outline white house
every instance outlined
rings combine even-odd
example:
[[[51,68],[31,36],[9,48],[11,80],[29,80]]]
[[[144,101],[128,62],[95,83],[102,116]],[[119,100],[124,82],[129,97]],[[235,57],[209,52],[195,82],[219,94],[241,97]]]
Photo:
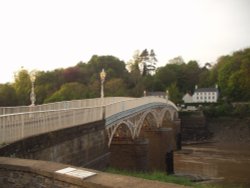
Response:
[[[183,103],[193,103],[193,99],[191,95],[188,93],[187,93],[183,96],[182,100],[185,102]]]
[[[216,86],[215,88],[198,88],[196,85],[196,88],[192,97],[194,103],[213,103],[218,101],[219,93],[217,85]]]

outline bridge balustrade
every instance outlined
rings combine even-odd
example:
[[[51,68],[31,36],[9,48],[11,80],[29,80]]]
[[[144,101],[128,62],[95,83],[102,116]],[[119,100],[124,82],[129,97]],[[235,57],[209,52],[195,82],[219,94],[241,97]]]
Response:
[[[100,99],[102,98],[88,99],[80,100],[64,101],[52,103],[45,104],[33,106],[27,106],[7,107],[0,107],[0,115],[12,114],[19,113],[30,112],[41,111],[56,110],[65,109],[78,108],[89,107],[93,107],[111,104],[116,102],[129,100],[132,98],[126,97],[107,97],[107,98]]]

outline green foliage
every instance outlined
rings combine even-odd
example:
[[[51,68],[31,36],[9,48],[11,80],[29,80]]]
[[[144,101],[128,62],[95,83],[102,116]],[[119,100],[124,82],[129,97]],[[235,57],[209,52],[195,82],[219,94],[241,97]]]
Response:
[[[12,106],[17,105],[17,97],[16,92],[13,86],[9,84],[0,84],[0,106]]]
[[[239,105],[236,105],[233,111],[233,115],[240,118],[249,117],[250,117],[250,104],[243,104]]]
[[[238,104],[234,106],[232,104],[228,103],[223,103],[221,104],[217,104],[219,105],[212,104],[208,106],[205,106],[203,110],[205,115],[208,117],[214,118],[223,116],[227,116],[239,118],[250,117],[250,104]]]
[[[180,93],[178,88],[176,84],[177,83],[173,83],[173,85],[172,83],[168,89],[169,95],[169,99],[175,103],[176,104],[181,103],[182,97],[181,93]]]
[[[21,69],[15,76],[15,80],[14,87],[17,95],[18,101],[18,105],[26,105],[30,104],[30,100],[31,84],[30,76],[27,70]]]
[[[238,51],[234,53],[230,56],[222,56],[218,61],[218,80],[222,95],[227,97],[229,100],[234,101],[245,101],[250,100],[250,48],[249,48],[242,51]]]
[[[250,48],[236,52],[231,55],[223,56],[218,59],[217,63],[212,66],[207,62],[204,67],[199,67],[197,61],[193,60],[186,63],[181,56],[171,59],[166,65],[155,70],[155,66],[157,61],[156,56],[153,50],[149,51],[146,49],[141,52],[137,51],[131,60],[127,65],[130,71],[127,71],[125,63],[114,56],[103,56],[93,55],[87,63],[80,62],[75,66],[64,69],[58,69],[51,71],[44,72],[44,71],[37,72],[35,82],[36,104],[41,104],[45,102],[63,100],[69,100],[77,98],[87,98],[100,97],[100,71],[104,68],[107,74],[105,82],[105,96],[126,96],[141,97],[144,90],[149,91],[164,91],[168,88],[171,100],[176,103],[180,103],[183,96],[186,92],[193,93],[196,84],[200,87],[214,87],[217,82],[219,86],[220,98],[227,102],[240,101],[250,101]],[[21,70],[15,76],[15,82],[12,84],[0,86],[1,93],[0,100],[0,106],[23,105],[30,105],[30,99],[31,83],[29,74],[27,70]],[[78,86],[67,95],[68,88],[67,83],[79,83],[85,89],[81,95],[73,94],[74,91],[82,90]],[[207,113],[224,114],[228,114],[224,107],[217,107],[214,111],[211,106]],[[238,109],[235,114],[243,114],[242,110]]]
[[[105,85],[105,95],[108,96],[126,96],[128,95],[127,91],[126,86],[123,80],[121,79],[116,78],[116,79],[109,80]]]
[[[73,82],[74,83],[67,83],[63,85],[62,86],[62,87],[48,98],[45,101],[45,103],[52,102],[60,101],[64,101],[76,99],[83,99],[87,97],[88,93],[88,91],[86,86],[82,84]]]
[[[37,72],[37,75],[35,83],[36,102],[37,104],[41,104],[45,102],[45,99],[52,95],[55,92],[60,89],[61,85],[63,85],[65,82],[63,76],[64,69],[56,69],[56,70],[44,72],[44,71]]]

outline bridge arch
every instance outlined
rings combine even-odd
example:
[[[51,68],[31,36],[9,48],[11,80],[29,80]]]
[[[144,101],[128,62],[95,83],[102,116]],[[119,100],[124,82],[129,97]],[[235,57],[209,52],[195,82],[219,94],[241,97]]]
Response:
[[[145,121],[147,117],[151,115],[153,117],[155,124],[149,123],[150,128],[151,127],[155,127],[153,126],[156,125],[155,128],[159,128],[160,126],[159,121],[158,119],[156,110],[149,110],[145,112],[144,112],[140,118],[140,119],[137,126],[136,125],[135,137],[139,137],[141,130],[145,124]]]
[[[126,121],[124,120],[120,122],[115,126],[114,126],[109,129],[108,130],[109,139],[108,144],[109,147],[114,137],[127,138],[131,137],[131,139],[134,139],[134,128],[133,128],[134,126],[132,122],[130,121]]]
[[[110,146],[114,137],[121,135],[122,136],[123,134],[127,138],[131,137],[134,141],[134,139],[139,137],[142,129],[145,124],[146,120],[149,127],[158,128],[163,127],[164,122],[167,118],[167,121],[171,122],[170,127],[168,128],[173,128],[174,124],[174,120],[178,117],[178,113],[175,108],[172,108],[168,106],[166,107],[158,107],[150,109],[137,113],[131,115],[108,126],[107,129],[109,139],[108,146]]]

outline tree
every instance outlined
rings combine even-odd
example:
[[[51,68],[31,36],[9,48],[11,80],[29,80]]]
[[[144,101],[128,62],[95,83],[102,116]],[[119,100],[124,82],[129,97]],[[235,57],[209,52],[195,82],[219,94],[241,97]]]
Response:
[[[169,64],[173,64],[180,65],[185,63],[182,57],[180,56],[178,56],[174,58],[170,60],[169,59]]]
[[[180,93],[176,83],[171,84],[168,88],[169,98],[169,99],[176,104],[180,103],[182,101],[182,97],[181,93]]]
[[[151,75],[153,75],[155,73],[156,67],[156,61],[157,63],[156,55],[154,51],[154,50],[151,49],[150,54],[147,49],[144,49],[140,55],[139,58],[139,66],[142,76]]]
[[[128,95],[127,91],[126,86],[123,80],[118,78],[113,78],[115,79],[112,79],[106,82],[104,86],[105,90],[105,96],[126,96]]]
[[[65,82],[65,78],[63,74],[64,73],[64,69],[56,69],[52,71],[45,71],[47,72],[41,71],[37,72],[37,74],[35,84],[36,102],[37,104],[41,104],[45,102],[43,101],[50,96],[55,92],[60,89],[60,88]]]
[[[0,84],[0,106],[13,106],[17,105],[17,97],[16,92],[13,86],[9,84]]]
[[[22,69],[15,75],[15,79],[14,86],[18,99],[18,104],[21,105],[26,105],[30,104],[30,100],[31,84],[30,76],[27,70],[23,69]]]
[[[86,86],[82,84],[74,82],[70,82],[72,83],[67,83],[63,85],[62,86],[61,88],[52,95],[45,100],[45,103],[52,102],[60,101],[64,101],[76,99],[82,99],[87,98],[88,92],[88,90]]]
[[[244,50],[235,52],[231,55],[223,56],[219,58],[217,63],[218,69],[218,81],[221,92],[223,96],[228,98],[229,100],[236,101],[245,101],[250,100],[250,86],[249,81],[250,81],[249,77],[250,71],[250,48]]]

